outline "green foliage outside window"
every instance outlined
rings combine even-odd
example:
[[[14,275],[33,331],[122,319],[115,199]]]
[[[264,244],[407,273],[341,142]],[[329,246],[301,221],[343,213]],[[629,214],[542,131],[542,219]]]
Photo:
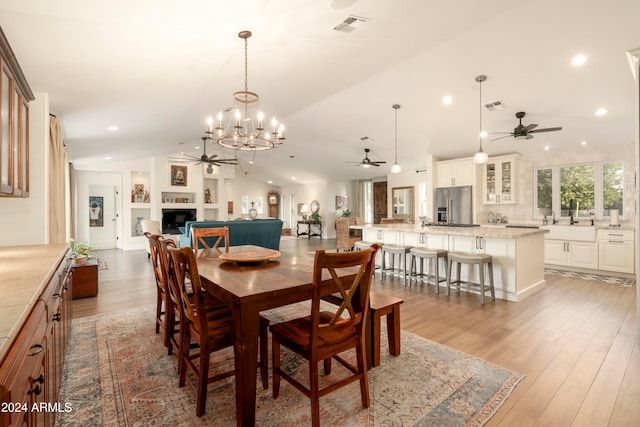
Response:
[[[569,216],[569,211],[573,205],[574,216],[589,216],[589,212],[593,210],[595,206],[595,184],[594,169],[592,165],[587,165],[583,166],[578,166],[564,167],[560,169],[561,179],[561,216]]]
[[[610,209],[618,209],[621,215],[623,214],[623,201],[624,179],[624,171],[622,162],[617,162],[613,163],[603,163],[603,214],[608,217]]]
[[[537,171],[537,215],[544,216],[550,216],[552,211],[552,169],[541,169]]]

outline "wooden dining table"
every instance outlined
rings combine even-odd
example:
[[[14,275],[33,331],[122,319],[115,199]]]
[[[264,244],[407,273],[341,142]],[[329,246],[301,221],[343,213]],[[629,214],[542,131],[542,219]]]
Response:
[[[235,329],[234,348],[236,396],[236,414],[238,426],[255,426],[256,392],[259,325],[259,312],[311,299],[312,291],[313,256],[301,256],[283,253],[277,258],[262,262],[240,263],[228,261],[219,258],[220,252],[214,248],[198,251],[197,262],[198,270],[203,287],[210,293],[232,307]],[[237,253],[265,249],[259,247],[246,245],[229,247],[229,253]],[[335,291],[328,273],[321,287],[326,288],[325,296]],[[356,276],[350,273],[343,277]]]

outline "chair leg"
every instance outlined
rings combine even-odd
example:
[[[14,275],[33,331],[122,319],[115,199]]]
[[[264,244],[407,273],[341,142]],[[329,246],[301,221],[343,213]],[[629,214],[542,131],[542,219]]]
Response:
[[[447,265],[447,278],[448,276],[447,282],[446,295],[448,296],[450,295],[451,279],[452,260],[449,259]]]
[[[180,338],[179,359],[178,363],[179,377],[179,387],[183,387],[186,382],[186,374],[187,364],[185,359],[189,357],[190,345],[190,336],[188,330],[188,326],[183,318],[180,330]]]
[[[260,341],[260,373],[263,387],[265,390],[268,389],[268,328],[268,323],[267,325],[261,326],[259,339]]]
[[[280,368],[280,344],[275,338],[272,333],[272,361],[273,383],[273,387],[272,394],[273,398],[277,398],[279,394],[280,384],[280,376],[279,372]]]
[[[200,417],[205,414],[208,380],[209,365],[210,357],[210,353],[208,349],[201,347],[200,349],[200,363],[198,373],[197,399],[196,408],[196,415]]]
[[[365,408],[370,408],[370,400],[368,380],[368,374],[367,367],[365,359],[365,341],[363,335],[360,338],[360,345],[356,347],[357,364],[358,370],[361,374],[360,381],[361,396],[362,404]]]
[[[387,314],[387,329],[389,349],[390,354],[396,356],[400,354],[400,350],[401,340],[400,336],[401,332],[400,325],[400,315],[399,306],[397,303],[392,309],[391,313]]]
[[[156,318],[155,333],[158,334],[160,330],[160,324],[162,313],[162,296],[160,292],[159,288],[157,288],[157,299],[156,314]]]
[[[457,278],[456,276],[457,283],[457,292],[460,293],[461,289],[461,263],[459,262],[458,261],[456,266],[456,270]]]
[[[480,263],[479,265],[478,263],[479,269],[479,274],[481,293],[481,302],[484,306],[485,302],[485,291],[486,293],[485,284],[485,265],[484,263]]]
[[[439,294],[439,285],[440,281],[439,270],[439,259],[437,256],[434,258],[432,258],[432,262],[435,264],[434,269],[435,280],[436,290],[436,294]]]
[[[492,300],[495,300],[495,293],[494,280],[493,273],[492,262],[490,262],[488,263],[489,273],[490,287]]]
[[[312,361],[310,359],[309,363],[310,383],[309,383],[311,406],[312,422],[312,427],[320,427],[320,419],[319,384],[318,364],[316,360]]]

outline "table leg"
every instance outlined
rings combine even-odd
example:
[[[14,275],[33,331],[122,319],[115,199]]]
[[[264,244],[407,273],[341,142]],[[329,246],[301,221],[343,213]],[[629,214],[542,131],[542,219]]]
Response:
[[[237,426],[255,426],[257,368],[259,326],[259,313],[248,307],[234,307],[235,341],[234,346],[235,358],[236,408]]]

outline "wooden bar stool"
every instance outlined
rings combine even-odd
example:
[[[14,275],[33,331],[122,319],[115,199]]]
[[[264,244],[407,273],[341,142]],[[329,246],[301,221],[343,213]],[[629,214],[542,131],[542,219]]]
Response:
[[[423,277],[426,283],[430,283],[428,279],[432,278],[433,282],[436,286],[436,293],[439,294],[439,283],[443,281],[447,281],[447,266],[448,260],[447,251],[442,249],[432,249],[419,247],[415,247],[410,250],[411,260],[409,278],[411,283],[412,279],[423,281]],[[445,277],[440,277],[439,270],[439,260],[444,259]],[[429,273],[429,264],[434,264],[434,274],[432,277]],[[427,272],[423,274],[424,261],[427,261]],[[419,265],[419,273],[417,268],[416,263]]]
[[[406,267],[406,256],[411,250],[412,246],[391,244],[383,244],[381,250],[382,263],[381,270],[381,279],[389,272],[392,274],[402,274],[403,283],[406,283],[407,270]],[[386,267],[386,255],[389,255],[391,267]],[[399,257],[398,268],[395,267],[395,259],[397,255]]]
[[[481,254],[461,252],[448,252],[448,269],[447,296],[450,296],[450,286],[455,285],[460,293],[461,284],[472,285],[470,286],[479,287],[480,291],[482,304],[485,304],[485,293],[490,290],[492,300],[495,300],[495,296],[492,261],[492,256],[487,254]],[[480,283],[476,283],[461,280],[461,264],[467,264],[471,266],[475,265],[479,265],[479,279]],[[451,270],[454,262],[457,263],[456,268],[456,280],[452,280],[452,275]],[[487,267],[489,276],[489,285],[485,285],[485,266]],[[472,268],[470,266],[470,274]]]

